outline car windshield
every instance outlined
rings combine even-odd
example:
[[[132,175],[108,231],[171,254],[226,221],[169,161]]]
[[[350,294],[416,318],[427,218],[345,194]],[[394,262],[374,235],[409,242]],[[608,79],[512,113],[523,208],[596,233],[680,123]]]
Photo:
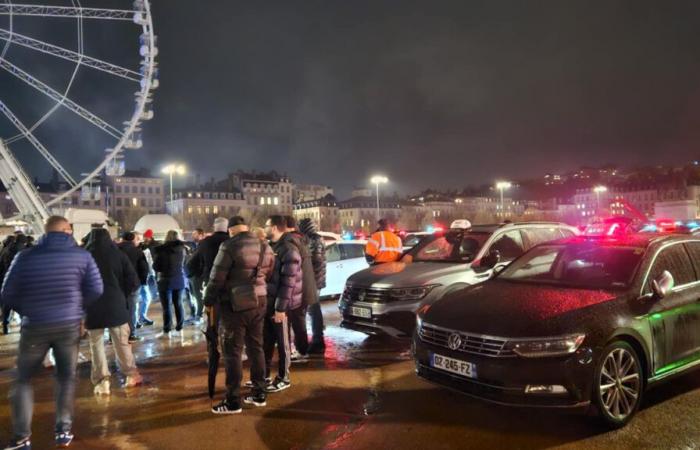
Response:
[[[644,253],[644,249],[636,247],[624,247],[602,246],[595,243],[586,243],[570,245],[544,245],[536,247],[514,262],[501,273],[498,278],[506,281],[554,284],[589,289],[616,289],[628,286],[634,275]]]
[[[479,251],[491,234],[487,232],[471,232],[451,231],[443,235],[425,237],[411,253],[413,257],[413,262],[471,262],[476,256]]]

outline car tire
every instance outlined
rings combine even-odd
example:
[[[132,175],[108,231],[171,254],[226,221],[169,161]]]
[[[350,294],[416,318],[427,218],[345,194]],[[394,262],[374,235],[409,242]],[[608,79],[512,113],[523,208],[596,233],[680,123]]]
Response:
[[[605,347],[598,362],[594,373],[593,388],[593,402],[597,409],[599,416],[608,428],[622,428],[633,418],[641,405],[645,382],[640,358],[637,352],[631,345],[624,341],[614,341]]]

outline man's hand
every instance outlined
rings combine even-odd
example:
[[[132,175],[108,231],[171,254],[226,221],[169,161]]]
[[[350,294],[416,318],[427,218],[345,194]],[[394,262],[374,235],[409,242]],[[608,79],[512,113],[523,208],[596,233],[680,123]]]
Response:
[[[286,313],[276,311],[274,314],[273,318],[274,322],[278,323],[282,323],[286,317]]]

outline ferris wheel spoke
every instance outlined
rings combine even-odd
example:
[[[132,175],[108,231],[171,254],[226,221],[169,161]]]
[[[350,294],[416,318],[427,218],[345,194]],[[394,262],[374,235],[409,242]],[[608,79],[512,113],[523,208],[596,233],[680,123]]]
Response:
[[[7,105],[0,101],[0,110],[27,139],[62,177],[72,186],[78,185],[77,183],[67,170],[63,167],[43,145],[27,128],[7,106]]]
[[[138,82],[142,79],[138,72],[110,63],[55,45],[1,28],[0,29],[0,40],[19,45],[47,54],[49,54],[88,67],[105,72],[127,79]]]
[[[52,99],[59,104],[67,108],[91,123],[116,139],[121,139],[122,132],[93,113],[69,99],[55,90],[5,59],[0,59],[0,66],[11,74]]]
[[[27,4],[0,4],[0,15],[28,16],[45,17],[60,17],[79,18],[94,19],[117,20],[131,21],[136,11],[130,10],[92,8],[85,8],[74,6],[58,6]]]

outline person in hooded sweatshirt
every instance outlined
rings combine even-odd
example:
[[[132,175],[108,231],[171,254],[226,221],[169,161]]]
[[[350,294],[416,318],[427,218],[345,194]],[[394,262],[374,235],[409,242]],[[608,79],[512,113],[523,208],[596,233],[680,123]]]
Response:
[[[163,311],[163,332],[160,337],[170,337],[172,330],[172,321],[171,302],[174,309],[176,321],[175,330],[178,334],[182,330],[184,323],[184,312],[182,299],[187,283],[184,267],[186,252],[185,244],[179,238],[179,234],[175,229],[167,232],[164,244],[154,248],[153,266],[157,274],[158,289]]]
[[[4,279],[4,278],[16,255],[21,251],[28,247],[28,237],[23,234],[17,234],[7,246],[3,248],[2,252],[0,254],[0,279]],[[9,332],[9,324],[12,312],[11,306],[3,305],[2,310],[2,318],[3,334],[7,335]]]
[[[91,378],[96,395],[110,395],[111,376],[105,352],[104,339],[104,330],[108,329],[120,370],[126,377],[124,387],[133,387],[142,383],[142,378],[138,371],[129,339],[130,332],[129,321],[130,312],[128,306],[127,296],[134,292],[140,285],[136,272],[128,258],[112,241],[107,229],[100,228],[91,230],[86,248],[97,264],[104,283],[104,291],[101,297],[87,308],[85,326],[88,331],[91,356]]]

